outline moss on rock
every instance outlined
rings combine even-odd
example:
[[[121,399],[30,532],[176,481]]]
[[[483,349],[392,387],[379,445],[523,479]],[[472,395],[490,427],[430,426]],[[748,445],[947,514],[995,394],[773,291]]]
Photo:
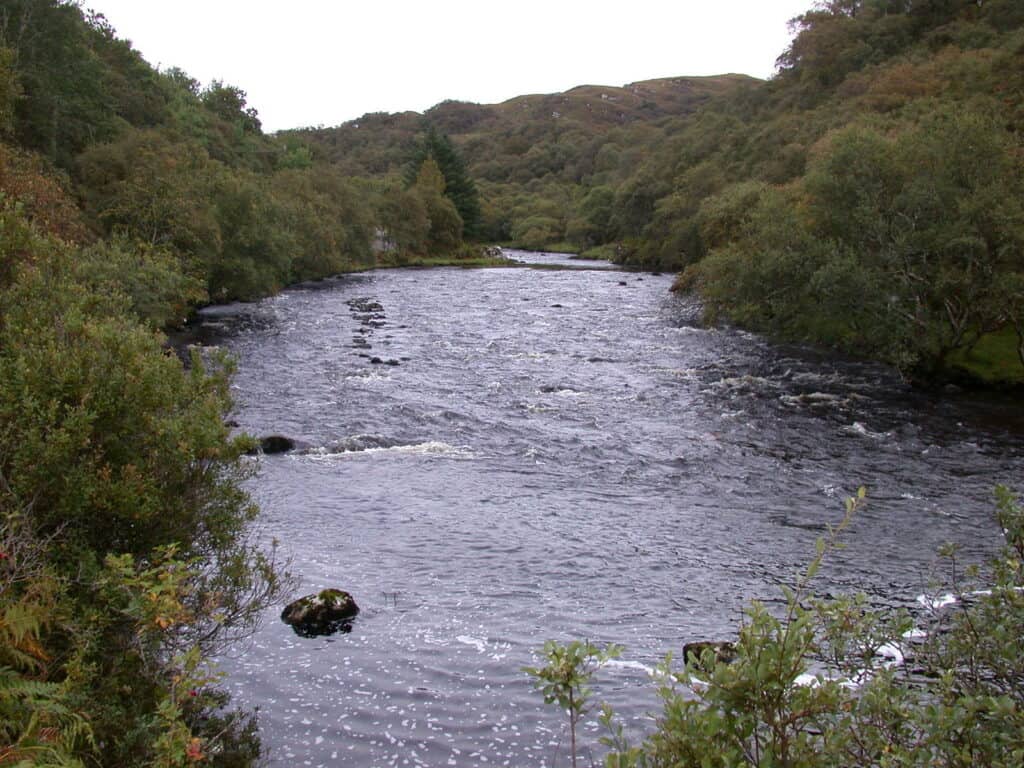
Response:
[[[329,588],[316,593],[302,597],[286,606],[281,615],[282,621],[292,626],[296,633],[305,636],[315,636],[329,634],[350,628],[351,619],[359,613],[359,608],[352,596],[344,590]]]

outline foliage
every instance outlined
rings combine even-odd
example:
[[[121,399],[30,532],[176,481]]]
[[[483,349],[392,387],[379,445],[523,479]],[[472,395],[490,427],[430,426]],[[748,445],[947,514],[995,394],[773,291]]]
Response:
[[[465,236],[469,238],[476,238],[480,224],[480,205],[475,184],[463,160],[448,137],[430,126],[421,144],[409,164],[407,175],[407,185],[419,185],[425,162],[433,161],[443,178],[441,193],[450,200],[461,219]]]
[[[203,148],[194,143],[181,140],[168,131],[158,130],[127,131],[116,141],[92,146],[78,157],[77,174],[88,212],[107,235],[123,235],[157,246],[169,246],[180,252],[194,255],[201,260],[209,260],[221,247],[221,235],[216,218],[209,204],[213,191],[216,169]]]
[[[16,56],[12,49],[0,46],[0,136],[9,135],[13,130],[14,126],[16,102],[21,95],[16,72],[14,65]]]
[[[611,222],[615,195],[613,189],[605,184],[590,189],[577,205],[577,217],[567,225],[567,235],[575,242],[590,247],[605,244],[612,238],[613,230]]]
[[[371,236],[375,223],[372,203],[365,192],[354,182],[329,169],[289,168],[277,172],[269,183],[269,191],[283,210],[280,226],[289,232],[291,241],[290,264],[286,282],[302,281],[342,272],[355,266],[372,265]]]
[[[47,569],[43,542],[33,533],[25,510],[15,507],[4,477],[0,475],[0,623],[0,759],[3,763],[29,760],[36,765],[81,765],[72,756],[77,747],[92,744],[92,733],[86,720],[69,705],[66,687],[45,678],[51,658],[41,643],[41,637],[59,597],[59,583]]]
[[[817,554],[795,590],[786,590],[786,613],[780,619],[755,602],[740,629],[735,661],[718,660],[711,650],[688,660],[684,669],[673,672],[668,661],[663,669],[663,709],[655,731],[636,746],[630,746],[619,727],[607,742],[616,750],[606,758],[609,766],[699,765],[704,766],[1012,766],[1024,756],[1021,659],[1017,648],[1024,625],[1024,578],[1020,569],[1024,550],[1024,512],[1008,490],[997,489],[997,518],[1005,533],[1006,545],[985,571],[970,568],[971,583],[965,582],[957,571],[954,548],[946,550],[953,592],[943,600],[952,605],[923,615],[924,626],[910,633],[913,622],[905,612],[885,613],[871,609],[863,595],[813,600],[808,585],[863,495],[848,503],[846,519],[827,540],[819,540]]]
[[[952,350],[972,348],[984,335],[1006,328],[1024,307],[1019,276],[1024,269],[1024,167],[1015,158],[1014,144],[1001,127],[985,114],[955,111],[927,116],[916,128],[892,138],[860,125],[843,129],[824,141],[801,183],[779,192],[750,186],[753,196],[739,199],[743,216],[722,219],[737,193],[733,188],[702,206],[702,235],[715,249],[692,273],[710,303],[711,313],[726,312],[739,321],[784,336],[822,341],[895,362],[910,375],[930,379],[943,369]]]
[[[116,236],[108,240],[103,240],[82,249],[71,268],[76,279],[94,293],[125,296],[129,303],[129,310],[136,319],[154,330],[182,324],[192,306],[203,302],[207,296],[204,284],[195,276],[189,274],[179,258],[170,247],[136,242],[124,236]]]
[[[92,237],[83,215],[75,201],[67,178],[39,156],[0,143],[0,191],[7,199],[20,205],[23,214],[38,228],[67,241],[88,242]]]
[[[380,194],[377,205],[377,216],[386,240],[386,249],[397,250],[399,254],[406,255],[426,253],[427,241],[431,223],[423,197],[413,191],[397,186],[389,186]]]
[[[291,282],[325,276],[369,261],[372,224],[369,206],[361,200],[353,184],[334,172],[290,169],[267,175],[242,168],[231,168],[210,157],[199,143],[181,140],[168,130],[128,131],[118,141],[92,147],[78,158],[78,175],[88,211],[108,236],[132,239],[166,251],[180,262],[179,270],[202,278],[209,297],[217,300],[246,299],[269,294]]]
[[[446,180],[439,166],[433,159],[428,157],[419,168],[415,182],[409,191],[421,200],[429,226],[426,234],[425,245],[427,252],[445,254],[452,252],[462,243],[463,221],[453,201],[446,196]]]
[[[535,678],[535,686],[543,695],[546,704],[556,703],[568,714],[570,730],[572,765],[577,766],[577,751],[576,728],[588,710],[590,691],[588,684],[595,671],[605,662],[620,655],[622,649],[614,644],[601,649],[588,642],[573,641],[565,645],[549,640],[544,645],[542,653],[547,662],[543,667],[524,667],[523,671]]]
[[[162,348],[162,337],[138,324],[141,315],[154,325],[190,288],[162,251],[121,239],[80,250],[35,231],[16,205],[0,211],[0,254],[7,269],[0,284],[0,446],[0,548],[0,632],[5,635],[0,705],[6,712],[3,750],[56,764],[76,759],[116,764],[187,764],[199,754],[252,754],[251,729],[244,718],[217,715],[226,698],[215,690],[207,662],[214,652],[248,632],[289,584],[273,552],[258,548],[249,531],[257,510],[238,485],[248,471],[241,457],[249,441],[230,437],[223,421],[230,407],[228,362],[195,360],[188,371]]]

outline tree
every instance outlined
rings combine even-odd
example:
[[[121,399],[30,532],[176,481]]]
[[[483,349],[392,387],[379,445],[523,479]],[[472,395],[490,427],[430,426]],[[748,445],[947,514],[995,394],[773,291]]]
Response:
[[[338,273],[351,266],[373,264],[371,241],[374,228],[372,204],[355,184],[331,169],[321,168],[314,170],[286,170],[276,173],[269,181],[268,192],[286,212],[279,225],[286,228],[296,245],[291,260],[290,282],[319,278]]]
[[[194,359],[190,371],[162,348],[162,338],[131,318],[132,298],[114,282],[82,280],[82,253],[35,231],[14,207],[0,209],[0,261],[14,267],[0,278],[0,417],[0,579],[0,636],[13,632],[14,655],[5,641],[0,664],[16,663],[0,673],[2,728],[14,744],[29,748],[40,727],[58,729],[60,749],[96,764],[185,764],[187,748],[200,749],[208,738],[228,752],[235,737],[244,738],[244,721],[226,722],[214,713],[226,699],[216,691],[207,664],[233,638],[248,633],[289,584],[272,551],[263,551],[248,537],[257,509],[239,485],[249,472],[241,458],[251,441],[232,437],[223,421],[230,408],[230,365]],[[10,697],[10,679],[36,700]],[[7,583],[10,564],[23,569],[17,583]],[[19,683],[25,672],[40,676],[33,686]]]
[[[622,237],[635,237],[640,235],[653,217],[657,200],[669,191],[666,186],[657,179],[651,171],[643,169],[619,187],[616,195],[615,208],[611,223]]]
[[[78,3],[61,0],[7,0],[0,11],[0,45],[14,52],[13,64],[17,77],[20,94],[15,103],[15,136],[23,146],[43,153],[59,166],[70,169],[76,155],[93,142],[112,140],[126,121],[150,127],[166,117],[164,94],[156,86],[158,77],[126,41],[119,40],[101,15],[85,16]]]
[[[1024,295],[1008,289],[1014,275],[1024,270],[1024,170],[1015,158],[1013,139],[989,116],[968,111],[938,112],[894,141],[869,130],[850,128],[834,136],[830,151],[811,167],[805,182],[814,233],[850,247],[863,270],[878,272],[889,285],[888,310],[897,334],[892,340],[897,361],[928,379],[941,370],[953,350],[972,346],[980,337],[1008,325],[1012,313],[1020,311]]]
[[[0,46],[0,136],[6,136],[13,131],[15,124],[15,112],[17,100],[21,95],[21,90],[18,83],[16,71],[14,65],[17,56],[12,49]]]
[[[378,219],[387,239],[398,251],[401,255],[426,254],[431,222],[424,198],[413,189],[407,189],[397,186],[390,186],[381,193],[377,209]]]
[[[450,253],[462,242],[463,222],[453,202],[445,195],[446,181],[437,163],[431,158],[427,158],[421,165],[412,190],[423,202],[430,225],[427,240],[427,248],[430,253]]]
[[[286,285],[292,276],[292,261],[297,249],[297,238],[289,223],[289,212],[278,198],[272,195],[264,178],[251,172],[221,169],[213,186],[212,197],[215,215],[221,235],[221,249],[209,267],[209,293],[216,300],[246,300],[274,293]]]
[[[200,99],[204,106],[226,123],[235,126],[241,131],[247,133],[261,133],[261,123],[255,108],[248,106],[246,92],[238,87],[226,84],[218,80],[214,80],[200,95]]]
[[[602,185],[591,189],[582,200],[579,205],[579,214],[585,224],[582,234],[584,239],[583,245],[587,247],[605,243],[612,239],[614,230],[611,223],[615,198],[614,190],[610,186]]]
[[[76,200],[68,179],[43,158],[36,154],[22,151],[5,144],[0,144],[0,191],[7,199],[20,205],[23,214],[41,230],[70,242],[87,242],[94,237]]]
[[[708,257],[689,272],[689,279],[702,288],[710,313],[724,312],[733,319],[785,337],[826,343],[893,362],[910,378],[926,383],[942,376],[953,351],[970,349],[984,336],[1007,327],[1024,312],[1021,275],[1024,271],[1024,169],[1016,158],[1013,138],[990,116],[970,111],[937,111],[895,138],[856,124],[835,132],[820,148],[803,180],[781,190],[748,184],[728,188],[701,207],[702,234],[714,248]]]
[[[447,136],[439,133],[430,125],[423,140],[407,166],[406,177],[407,186],[411,186],[416,180],[425,161],[429,159],[435,162],[444,179],[444,195],[452,201],[463,223],[463,233],[466,238],[473,238],[477,236],[480,224],[480,204],[476,186],[466,167],[465,163]]]
[[[200,261],[209,261],[220,248],[221,232],[209,204],[216,167],[203,149],[192,142],[184,141],[165,130],[130,130],[115,142],[95,145],[79,156],[77,166],[79,183],[86,210],[107,234],[121,234],[155,246],[169,246]]]

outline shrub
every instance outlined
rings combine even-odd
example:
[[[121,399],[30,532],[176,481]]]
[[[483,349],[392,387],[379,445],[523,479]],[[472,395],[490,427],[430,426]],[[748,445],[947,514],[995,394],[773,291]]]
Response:
[[[837,766],[1019,766],[1024,758],[1024,662],[1019,651],[1024,632],[1024,510],[1008,489],[997,488],[997,516],[1006,544],[986,567],[959,568],[954,547],[946,547],[940,555],[948,567],[949,593],[922,600],[927,606],[916,627],[907,611],[884,612],[872,609],[863,595],[817,600],[808,592],[811,580],[865,494],[848,502],[846,518],[829,537],[818,542],[817,554],[795,588],[786,590],[786,612],[778,618],[757,602],[750,607],[735,646],[735,658],[725,661],[708,649],[676,671],[668,658],[661,670],[663,707],[654,732],[632,747],[606,707],[604,721],[613,734],[603,741],[614,749],[605,759],[609,768],[678,766],[725,767],[740,766],[821,768]]]

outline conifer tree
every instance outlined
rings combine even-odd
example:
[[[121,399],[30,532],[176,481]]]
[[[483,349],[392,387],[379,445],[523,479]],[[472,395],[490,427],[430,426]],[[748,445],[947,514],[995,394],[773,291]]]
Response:
[[[408,166],[406,174],[406,185],[411,186],[415,183],[420,170],[427,159],[433,159],[443,175],[445,184],[444,195],[452,201],[463,222],[463,235],[470,240],[478,234],[480,221],[480,205],[477,189],[463,159],[457,152],[449,138],[430,126],[423,141]]]

